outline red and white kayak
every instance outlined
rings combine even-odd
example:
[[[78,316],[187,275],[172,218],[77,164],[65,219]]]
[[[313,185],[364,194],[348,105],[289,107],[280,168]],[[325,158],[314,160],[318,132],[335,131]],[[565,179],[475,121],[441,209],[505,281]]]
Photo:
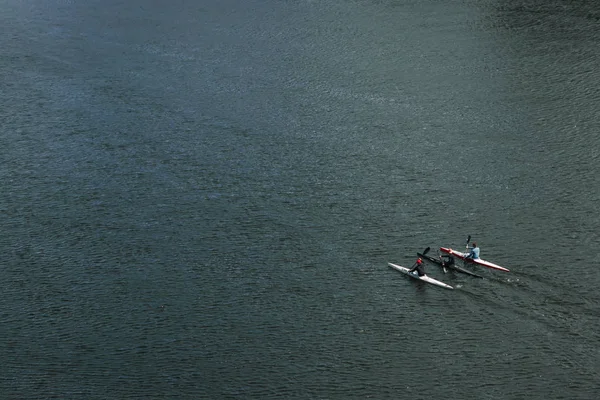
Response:
[[[465,253],[458,251],[454,250],[450,248],[441,247],[440,250],[442,252],[456,257],[471,263],[506,272],[509,272],[509,269],[505,268],[493,263],[484,260],[480,258],[476,259],[467,258],[469,253]]]

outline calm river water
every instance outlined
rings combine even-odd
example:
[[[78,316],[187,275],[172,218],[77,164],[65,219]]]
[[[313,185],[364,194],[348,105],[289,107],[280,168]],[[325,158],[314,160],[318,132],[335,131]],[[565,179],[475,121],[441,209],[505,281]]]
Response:
[[[139,1],[0,0],[0,144],[1,342],[1,399],[545,399],[595,399],[600,391],[600,72],[600,5],[594,1],[540,0],[217,0]],[[427,266],[427,274],[456,287],[453,292],[412,280],[387,267],[387,261],[409,266],[426,246],[463,249],[468,234],[481,246],[481,257],[511,269],[507,273],[476,267],[483,280]]]

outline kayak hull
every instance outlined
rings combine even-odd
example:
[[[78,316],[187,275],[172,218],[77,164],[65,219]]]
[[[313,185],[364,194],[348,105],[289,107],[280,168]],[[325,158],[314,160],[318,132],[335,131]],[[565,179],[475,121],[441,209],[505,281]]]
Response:
[[[482,259],[475,259],[467,258],[468,253],[464,253],[459,251],[454,250],[450,248],[441,247],[440,250],[441,252],[452,255],[467,262],[482,266],[489,268],[494,269],[505,272],[509,272],[510,270],[506,268],[502,267],[498,265]]]
[[[427,275],[420,277],[416,272],[409,272],[409,269],[392,263],[388,263],[389,266],[413,278],[414,279],[429,283],[434,285],[448,289],[454,289],[453,287],[442,282],[429,277]]]
[[[479,278],[483,278],[483,276],[477,274],[465,269],[458,266],[454,264],[450,265],[446,265],[444,266],[442,260],[430,256],[425,254],[419,253],[417,253],[418,256],[436,264],[453,270],[459,272],[475,277]]]

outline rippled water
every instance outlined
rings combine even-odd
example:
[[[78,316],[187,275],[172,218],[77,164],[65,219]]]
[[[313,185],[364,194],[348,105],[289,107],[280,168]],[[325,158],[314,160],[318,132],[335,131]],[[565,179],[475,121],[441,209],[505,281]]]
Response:
[[[3,307],[0,316],[3,368],[0,391],[2,399],[396,398],[401,399],[593,399],[600,389],[598,236],[600,78],[597,70],[600,8],[592,1],[324,1],[88,2],[6,0],[1,2],[0,130],[3,191],[0,196]],[[481,280],[427,266],[428,275],[457,287],[453,292],[416,282],[387,267],[388,261],[410,266],[423,247],[462,247],[468,234],[481,245],[483,258],[512,269],[510,274],[478,268]]]

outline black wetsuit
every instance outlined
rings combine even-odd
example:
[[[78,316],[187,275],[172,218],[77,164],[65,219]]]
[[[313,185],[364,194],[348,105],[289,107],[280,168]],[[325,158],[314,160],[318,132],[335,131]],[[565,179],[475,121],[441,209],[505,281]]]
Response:
[[[442,262],[442,266],[444,267],[453,266],[455,263],[454,257],[450,255],[443,255]]]
[[[426,275],[425,272],[425,270],[423,264],[417,264],[417,265],[409,270],[409,272],[412,272],[416,270],[419,276],[421,277]]]

